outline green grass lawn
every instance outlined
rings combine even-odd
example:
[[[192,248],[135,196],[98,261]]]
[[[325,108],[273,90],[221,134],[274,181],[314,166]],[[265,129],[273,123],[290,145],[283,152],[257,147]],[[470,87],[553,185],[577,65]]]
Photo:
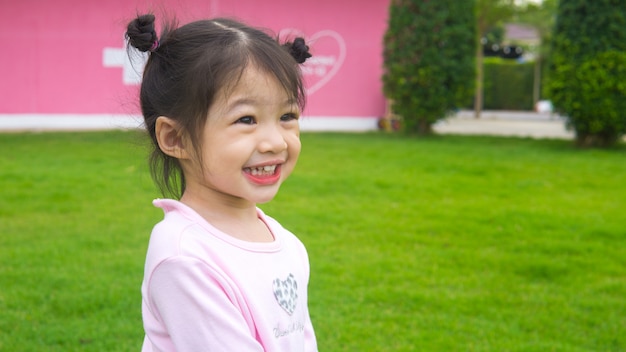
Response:
[[[321,351],[626,351],[626,145],[610,150],[578,150],[568,141],[486,137],[443,136],[421,139],[384,134],[304,134],[300,163],[275,200],[260,207],[298,235],[308,247],[311,262],[310,307]],[[135,132],[116,131],[79,133],[0,134],[0,351],[139,351],[143,336],[140,309],[140,290],[144,256],[151,227],[163,214],[149,203],[158,195],[146,169],[144,140]]]

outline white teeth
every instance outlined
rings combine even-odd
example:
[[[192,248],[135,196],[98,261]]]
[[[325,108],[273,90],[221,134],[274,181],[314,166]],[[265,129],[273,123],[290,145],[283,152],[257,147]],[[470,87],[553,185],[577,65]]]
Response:
[[[274,174],[276,167],[276,165],[269,165],[265,166],[252,168],[247,168],[249,169],[251,174],[255,176],[260,176],[265,175],[265,176]]]

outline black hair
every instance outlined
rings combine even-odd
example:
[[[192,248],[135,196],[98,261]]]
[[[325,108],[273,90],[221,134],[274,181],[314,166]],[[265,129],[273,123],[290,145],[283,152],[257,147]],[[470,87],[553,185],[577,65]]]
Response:
[[[150,168],[153,179],[163,194],[180,198],[185,189],[185,178],[178,160],[162,152],[158,145],[155,128],[158,116],[166,116],[176,121],[191,141],[198,156],[201,146],[200,134],[206,121],[208,112],[218,92],[236,83],[246,67],[252,63],[275,77],[289,95],[303,109],[305,104],[305,94],[299,65],[311,56],[303,38],[281,44],[265,32],[231,19],[221,18],[210,20],[200,20],[178,27],[175,22],[166,23],[159,38],[156,33],[154,14],[145,14],[137,17],[128,24],[126,35],[128,46],[150,54],[144,70],[140,93],[140,103],[146,129],[151,139],[153,148],[150,158]]]

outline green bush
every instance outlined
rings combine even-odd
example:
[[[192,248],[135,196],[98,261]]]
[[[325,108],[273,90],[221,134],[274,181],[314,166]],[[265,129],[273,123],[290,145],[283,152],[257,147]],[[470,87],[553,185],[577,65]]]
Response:
[[[519,63],[514,60],[509,60],[496,58],[494,59],[486,59],[484,62],[485,81],[484,79],[484,109],[491,110],[533,110],[533,96],[534,62]]]
[[[546,89],[556,109],[568,118],[568,124],[575,131],[577,143],[582,146],[608,146],[616,144],[626,132],[626,81],[626,10],[626,0],[561,0],[559,5],[553,43],[552,63],[550,69],[550,80]]]
[[[574,78],[579,84],[577,89],[572,91],[569,96],[571,100],[568,104],[569,114],[569,124],[576,129],[579,142],[585,145],[594,144],[615,144],[626,131],[626,52],[609,51],[597,55],[587,60],[575,71]]]
[[[473,92],[474,80],[475,22],[474,1],[459,2],[454,0],[424,1],[420,0],[397,0],[391,2],[388,28],[384,37],[384,63],[383,88],[387,98],[393,101],[393,112],[402,117],[405,130],[410,133],[431,134],[433,124],[467,101]]]

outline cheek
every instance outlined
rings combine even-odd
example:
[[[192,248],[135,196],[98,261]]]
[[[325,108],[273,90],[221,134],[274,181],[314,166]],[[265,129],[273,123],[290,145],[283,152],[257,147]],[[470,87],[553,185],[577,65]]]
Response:
[[[289,152],[290,158],[297,159],[300,153],[301,149],[301,142],[298,134],[295,134],[289,142],[288,141],[289,147]]]

